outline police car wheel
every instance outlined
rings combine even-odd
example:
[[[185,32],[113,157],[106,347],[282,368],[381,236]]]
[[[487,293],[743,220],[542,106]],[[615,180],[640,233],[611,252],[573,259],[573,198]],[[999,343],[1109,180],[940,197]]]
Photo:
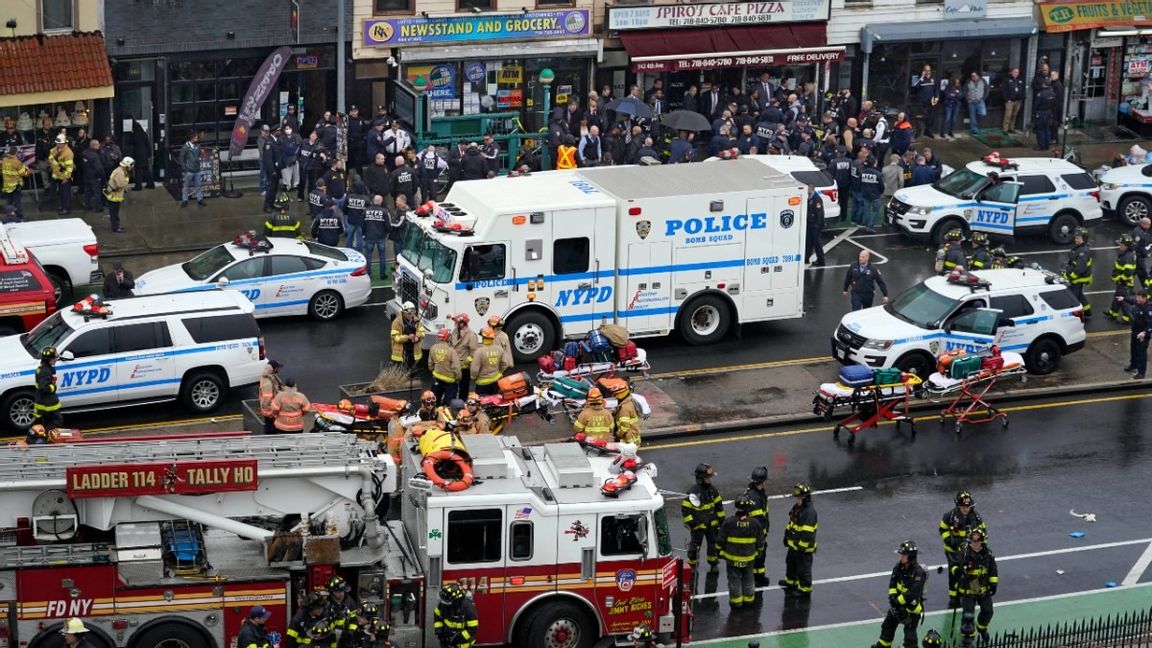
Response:
[[[191,376],[185,380],[181,397],[184,404],[188,409],[200,413],[205,413],[213,411],[220,405],[227,390],[226,384],[216,373],[208,372],[202,372]]]
[[[538,646],[544,648],[590,648],[596,639],[593,635],[598,634],[588,613],[574,603],[564,602],[550,602],[533,612],[529,622],[528,641],[524,646]]]
[[[138,638],[134,638],[133,645],[139,648],[209,648],[207,641],[195,630],[181,624],[170,623],[159,625],[148,629]]]
[[[554,326],[547,316],[539,312],[529,311],[512,317],[506,327],[511,344],[514,361],[518,363],[531,362],[547,352],[554,347],[556,340],[556,331]]]
[[[322,321],[327,321],[337,318],[344,311],[344,305],[343,300],[337,292],[329,290],[325,290],[318,293],[311,298],[308,309],[309,314],[315,319]]]
[[[1127,196],[1119,203],[1118,210],[1119,218],[1123,224],[1131,227],[1136,225],[1142,218],[1152,216],[1152,202],[1147,197],[1141,196]]]
[[[1037,375],[1045,375],[1051,373],[1057,369],[1061,361],[1062,355],[1060,344],[1052,338],[1042,338],[1033,342],[1025,354],[1025,364],[1028,371]]]
[[[920,353],[909,353],[899,358],[896,362],[894,366],[903,372],[908,373],[914,373],[922,379],[926,379],[932,372],[934,364],[930,356]]]
[[[31,391],[18,391],[9,395],[4,399],[3,408],[8,426],[18,431],[22,431],[31,426],[35,418],[34,409],[35,402],[34,395]]]
[[[1067,245],[1072,243],[1075,231],[1079,225],[1079,220],[1073,215],[1069,213],[1058,213],[1052,220],[1049,226],[1049,238],[1055,243],[1061,245]]]
[[[694,299],[680,312],[679,328],[682,335],[689,344],[696,345],[703,345],[715,343],[724,337],[728,330],[730,317],[728,306],[722,299],[714,295],[703,295]]]

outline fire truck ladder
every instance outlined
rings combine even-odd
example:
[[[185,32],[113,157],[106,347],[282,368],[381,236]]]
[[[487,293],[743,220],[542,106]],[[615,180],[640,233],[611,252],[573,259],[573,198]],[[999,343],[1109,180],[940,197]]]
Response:
[[[109,564],[113,561],[111,548],[107,544],[93,543],[74,544],[0,547],[0,569],[7,569],[27,567],[49,567],[61,565],[86,565]]]

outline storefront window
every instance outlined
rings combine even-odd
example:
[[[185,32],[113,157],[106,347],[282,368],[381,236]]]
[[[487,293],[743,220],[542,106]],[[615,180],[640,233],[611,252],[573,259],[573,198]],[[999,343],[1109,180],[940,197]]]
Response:
[[[483,10],[493,10],[493,5],[492,0],[457,0],[457,11]]]
[[[373,0],[373,10],[374,14],[412,13],[412,0]]]
[[[1152,38],[1142,37],[1128,37],[1125,43],[1125,57],[1122,71],[1123,77],[1121,92],[1121,101],[1127,104],[1132,111],[1140,113],[1152,113],[1152,73]]]

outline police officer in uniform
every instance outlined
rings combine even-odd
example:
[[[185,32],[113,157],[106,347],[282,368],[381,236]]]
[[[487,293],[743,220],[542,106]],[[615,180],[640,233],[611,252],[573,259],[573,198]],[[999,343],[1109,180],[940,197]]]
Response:
[[[266,237],[278,237],[301,238],[301,225],[297,217],[289,212],[290,198],[286,192],[280,192],[274,201],[275,213],[266,219],[264,225],[264,232]]]
[[[808,199],[807,204],[808,208],[806,238],[805,264],[815,253],[816,261],[811,265],[818,267],[826,265],[821,234],[824,226],[825,214],[823,199],[822,195],[816,191],[814,185],[808,185]]]
[[[442,171],[448,169],[448,164],[436,151],[435,146],[430,144],[417,158],[417,166],[419,177],[419,184],[422,201],[436,200],[438,197],[435,188],[436,180]]]
[[[448,583],[440,590],[439,603],[435,609],[433,629],[440,643],[440,648],[470,648],[475,642],[479,624],[475,606],[466,596],[462,587],[456,583]]]
[[[378,270],[379,276],[382,280],[386,279],[387,266],[386,243],[390,227],[388,215],[383,196],[375,195],[372,199],[372,203],[364,208],[364,252],[367,264],[371,265],[374,250],[378,252],[379,261]]]
[[[1133,237],[1135,244],[1134,250],[1137,257],[1137,265],[1136,274],[1138,282],[1137,288],[1147,290],[1149,286],[1149,262],[1152,257],[1152,219],[1144,216],[1133,229],[1129,232]]]
[[[311,645],[312,641],[308,634],[313,625],[324,618],[327,604],[324,596],[316,592],[310,592],[305,598],[302,608],[291,620],[286,630],[285,648],[294,648]]]
[[[581,410],[574,424],[575,433],[584,433],[588,440],[606,443],[614,442],[615,425],[612,413],[605,409],[603,397],[600,388],[591,388],[588,393],[585,406]]]
[[[56,374],[55,365],[59,358],[56,347],[49,346],[43,348],[40,355],[40,363],[35,373],[36,395],[34,406],[34,414],[47,431],[58,428],[64,423],[60,412],[61,404],[57,395]]]
[[[936,269],[938,273],[946,275],[957,269],[965,270],[967,261],[962,247],[963,233],[961,229],[952,229],[945,233],[945,245],[936,252]]]
[[[324,209],[313,222],[311,230],[312,237],[320,244],[335,247],[339,245],[340,236],[345,228],[340,211],[337,209],[335,201],[331,198],[326,198],[324,205]]]
[[[876,287],[880,287],[883,297],[883,303],[888,303],[888,290],[885,282],[878,268],[870,263],[870,252],[866,250],[861,250],[858,256],[858,262],[850,266],[846,274],[843,286],[843,292],[845,296],[850,296],[852,311],[869,308],[873,305]]]
[[[960,560],[969,534],[972,530],[978,530],[986,536],[987,532],[985,523],[974,507],[974,499],[969,491],[959,491],[954,499],[955,507],[944,513],[939,526],[939,533],[943,543],[949,570],[949,608],[956,608],[959,603],[957,588],[957,580],[950,569]]]
[[[1134,250],[1135,241],[1130,234],[1124,234],[1117,240],[1118,250],[1111,277],[1114,285],[1114,297],[1111,305],[1105,313],[1111,319],[1127,324],[1131,321],[1131,308],[1136,275],[1136,256]]]
[[[891,648],[897,626],[904,625],[904,635],[903,648],[917,648],[918,639],[917,629],[923,613],[923,593],[927,578],[926,572],[918,562],[918,552],[916,544],[911,541],[904,541],[895,552],[901,556],[890,577],[888,592],[889,609],[883,621],[879,640],[871,648]]]
[[[717,544],[720,556],[725,559],[726,565],[730,607],[734,610],[753,605],[755,599],[754,566],[758,554],[763,553],[764,537],[761,521],[751,518],[750,513],[755,504],[749,497],[741,496],[735,500],[735,516],[724,521],[718,533]]]
[[[777,583],[786,590],[786,595],[808,597],[812,591],[812,560],[817,547],[816,534],[818,527],[818,517],[811,500],[811,487],[805,483],[798,483],[793,488],[794,504],[789,513],[789,519],[784,536],[784,545],[787,549],[786,560],[786,577]]]
[[[979,632],[982,643],[989,641],[988,631],[989,623],[994,614],[993,599],[997,592],[999,579],[995,558],[985,544],[985,534],[979,530],[972,530],[968,537],[968,543],[959,560],[950,570],[957,574],[958,592],[963,613],[961,627],[962,641],[961,646],[967,648],[972,646],[975,633]],[[975,615],[975,608],[978,604],[980,608],[979,616]]]
[[[848,148],[840,144],[836,149],[836,154],[827,168],[836,181],[838,189],[838,201],[842,218],[849,213],[849,198],[851,194],[852,180],[852,161],[848,158]]]
[[[988,241],[988,236],[983,232],[973,232],[971,239],[973,248],[972,253],[967,259],[967,267],[971,270],[975,270],[990,269],[992,262],[992,257],[987,249]]]
[[[1091,305],[1084,292],[1086,287],[1091,284],[1092,270],[1094,262],[1092,252],[1089,246],[1089,237],[1087,229],[1081,227],[1076,230],[1074,237],[1074,246],[1069,252],[1067,260],[1062,270],[1062,275],[1073,293],[1081,303],[1085,317],[1091,317]]]
[[[1141,379],[1145,378],[1147,362],[1147,353],[1149,342],[1152,337],[1152,304],[1149,303],[1147,294],[1143,289],[1136,292],[1136,299],[1131,311],[1130,360],[1124,371],[1134,371],[1134,379]]]
[[[690,533],[689,545],[687,550],[688,564],[694,567],[698,564],[699,551],[704,541],[708,542],[707,559],[711,571],[718,571],[719,555],[717,545],[719,527],[725,516],[722,499],[718,491],[711,483],[716,471],[709,465],[702,463],[697,465],[694,472],[695,484],[688,490],[687,495],[681,502],[683,520]]]
[[[766,541],[770,526],[768,498],[765,489],[765,484],[768,474],[767,466],[759,466],[752,471],[747,489],[743,496],[752,501],[753,505],[749,512],[750,517],[761,522],[762,533]],[[766,574],[765,565],[766,551],[762,550],[757,554],[753,570],[755,587],[759,588],[769,586],[770,582]]]

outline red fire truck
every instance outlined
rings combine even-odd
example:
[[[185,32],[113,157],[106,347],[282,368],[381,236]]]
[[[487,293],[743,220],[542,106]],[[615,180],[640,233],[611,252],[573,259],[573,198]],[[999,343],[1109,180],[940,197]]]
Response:
[[[600,483],[613,477],[610,457],[587,457],[574,443],[521,448],[513,437],[467,437],[475,481],[465,490],[450,493],[421,477],[423,458],[418,440],[406,440],[401,471],[378,445],[349,435],[231,436],[72,443],[0,450],[0,648],[57,648],[60,628],[69,616],[83,617],[96,648],[232,648],[249,607],[261,604],[272,612],[267,628],[282,633],[301,596],[337,573],[353,584],[356,600],[380,602],[398,646],[436,647],[431,620],[441,583],[460,581],[470,590],[480,614],[480,643],[586,648],[601,637],[621,636],[640,623],[687,640],[687,580],[666,548],[661,498],[649,474],[639,473],[632,488],[611,499],[600,494]],[[401,520],[385,521],[390,496],[403,483]]]

